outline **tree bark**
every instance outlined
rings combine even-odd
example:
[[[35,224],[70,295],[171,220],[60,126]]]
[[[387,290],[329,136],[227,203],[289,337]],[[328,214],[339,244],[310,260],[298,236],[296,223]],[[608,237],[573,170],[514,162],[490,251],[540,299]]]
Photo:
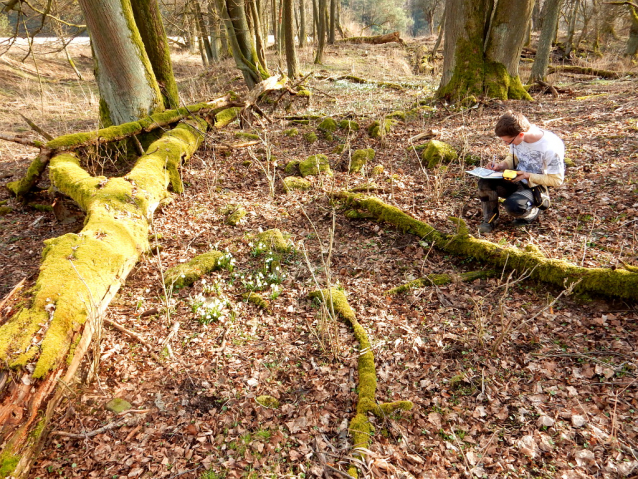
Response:
[[[262,35],[262,30],[261,19],[258,7],[256,0],[248,0],[253,24],[255,41],[255,46],[257,53],[258,61],[263,65],[264,69],[267,69],[267,65],[266,61],[265,50],[266,47]]]
[[[321,64],[323,61],[323,57],[325,45],[326,37],[325,33],[326,27],[325,15],[326,7],[326,0],[318,0],[317,13],[316,11],[317,31],[317,49],[314,61],[315,64]]]
[[[394,42],[405,44],[405,43],[400,37],[400,32],[394,32],[387,34],[374,36],[352,37],[346,38],[338,41],[340,43],[371,44],[384,44]]]
[[[632,5],[629,5],[631,17],[631,22],[630,33],[625,52],[625,56],[632,57],[638,55],[638,9]]]
[[[328,44],[333,45],[335,42],[336,17],[337,5],[337,0],[330,0],[330,8],[329,23]]]
[[[176,83],[173,72],[168,43],[157,0],[136,0],[132,4],[134,18],[156,79],[162,94],[165,108],[173,109],[179,107],[179,97]]]
[[[205,65],[209,65],[213,58],[213,53],[212,48],[209,37],[208,31],[205,23],[204,18],[199,0],[192,0],[194,3],[194,14],[196,19],[197,25],[200,41],[200,48],[203,52],[205,57]]]
[[[518,72],[518,64],[532,10],[533,0],[506,0],[494,5],[491,0],[451,0],[446,4],[444,60],[442,79],[437,94],[440,97],[455,101],[471,95],[505,99],[532,99],[521,84]]]
[[[97,65],[96,74],[100,97],[100,119],[103,126],[115,125],[129,122],[164,109],[163,97],[149,58],[143,47],[143,41],[135,22],[130,0],[79,0],[89,30]]]
[[[549,65],[552,45],[555,39],[554,37],[557,27],[562,0],[546,0],[547,8],[544,8],[546,14],[543,20],[543,25],[539,39],[537,50],[531,72],[530,78],[528,83],[532,83],[538,80],[544,81],[547,73],[547,69]]]
[[[298,63],[295,48],[293,17],[293,0],[283,0],[283,21],[285,36],[285,47],[288,76],[292,81],[299,76]]]
[[[75,200],[87,213],[84,229],[78,234],[71,233],[46,241],[40,273],[33,290],[31,302],[0,328],[0,364],[19,370],[21,380],[12,382],[0,392],[0,444],[4,445],[1,453],[3,474],[15,477],[25,477],[48,432],[48,423],[58,403],[72,385],[73,378],[96,330],[101,329],[101,315],[143,252],[148,250],[148,225],[160,200],[166,196],[169,182],[176,189],[182,188],[178,170],[182,159],[189,158],[203,140],[206,121],[189,118],[194,127],[183,123],[154,143],[125,178],[92,177],[80,167],[78,158],[70,152],[55,156],[50,160],[50,179],[55,187]],[[27,363],[35,366],[32,374],[26,371]]]
[[[299,17],[300,21],[299,36],[299,48],[305,48],[307,39],[306,28],[306,24],[305,9],[304,0],[299,0]]]

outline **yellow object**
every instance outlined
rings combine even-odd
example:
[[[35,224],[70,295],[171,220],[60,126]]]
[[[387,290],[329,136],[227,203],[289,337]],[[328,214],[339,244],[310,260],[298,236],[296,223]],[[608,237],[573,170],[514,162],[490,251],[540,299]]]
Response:
[[[507,180],[511,180],[515,179],[518,175],[518,172],[514,170],[504,170],[503,173],[503,178]]]

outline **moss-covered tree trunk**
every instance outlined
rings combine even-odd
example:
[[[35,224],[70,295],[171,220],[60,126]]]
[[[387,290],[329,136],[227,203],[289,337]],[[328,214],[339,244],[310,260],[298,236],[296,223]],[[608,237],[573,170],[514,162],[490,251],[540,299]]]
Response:
[[[638,55],[638,9],[633,5],[629,5],[631,18],[631,22],[630,33],[626,48],[625,55],[630,57],[634,57]]]
[[[218,9],[224,22],[234,60],[237,67],[241,71],[247,86],[251,89],[263,80],[270,76],[265,66],[260,63],[255,46],[253,42],[249,30],[243,0],[216,0]]]
[[[177,87],[173,72],[168,43],[157,0],[135,0],[132,4],[134,18],[151,65],[154,74],[162,94],[165,108],[172,109],[179,107],[179,99]]]
[[[444,60],[443,73],[437,96],[454,101],[470,96],[486,96],[503,99],[532,99],[523,87],[518,74],[518,64],[532,10],[533,0],[502,0],[497,3],[493,0],[451,0],[446,3]]]
[[[130,0],[79,0],[90,33],[96,64],[96,77],[100,94],[100,122],[105,126],[130,122],[164,109],[163,97],[134,18]]]
[[[543,8],[545,15],[543,18],[542,29],[540,35],[536,54],[532,68],[529,83],[532,83],[538,80],[544,81],[546,76],[550,58],[551,48],[554,41],[557,27],[562,0],[547,0]]]
[[[50,159],[50,180],[58,190],[74,199],[87,214],[84,228],[77,234],[71,233],[46,241],[40,273],[31,294],[29,304],[0,328],[0,368],[11,368],[10,379],[0,392],[0,443],[2,447],[0,467],[1,476],[25,477],[47,433],[47,424],[58,401],[71,385],[75,373],[96,329],[101,328],[101,315],[141,255],[148,250],[148,225],[160,200],[168,195],[167,188],[171,183],[174,190],[181,191],[181,182],[178,169],[183,158],[189,158],[202,142],[206,121],[192,118],[173,129],[153,144],[124,178],[93,177],[81,167],[79,159],[73,153],[62,153]]]

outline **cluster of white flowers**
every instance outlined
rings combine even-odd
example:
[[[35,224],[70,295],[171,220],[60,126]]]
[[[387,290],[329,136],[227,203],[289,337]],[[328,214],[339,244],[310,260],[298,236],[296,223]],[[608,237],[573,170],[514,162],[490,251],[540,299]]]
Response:
[[[264,243],[260,241],[253,247],[253,242],[249,243],[249,247],[253,248],[251,252],[252,256],[257,256],[267,251],[268,249],[267,245]]]
[[[198,294],[193,297],[189,298],[189,304],[196,318],[200,323],[205,324],[215,321],[219,321],[225,319],[228,311],[229,300],[212,297],[207,297],[202,294]]]
[[[260,291],[266,289],[269,285],[263,273],[258,272],[253,275],[249,275],[245,276],[240,274],[240,279],[245,288],[249,291]]]
[[[235,266],[236,261],[232,254],[227,249],[226,252],[219,258],[218,263],[221,267],[226,269],[231,272],[232,272]]]

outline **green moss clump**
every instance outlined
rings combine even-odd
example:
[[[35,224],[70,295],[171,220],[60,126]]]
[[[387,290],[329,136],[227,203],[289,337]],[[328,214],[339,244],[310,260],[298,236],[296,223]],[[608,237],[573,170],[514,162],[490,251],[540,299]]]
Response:
[[[360,125],[355,121],[351,120],[344,120],[346,119],[339,121],[339,128],[344,130],[357,131],[360,129]]]
[[[318,140],[316,133],[312,132],[308,132],[303,135],[304,138],[307,142],[312,144]]]
[[[253,133],[241,132],[236,132],[235,135],[236,138],[248,140],[258,140],[260,139],[259,135]]]
[[[382,165],[377,165],[372,169],[371,174],[376,176],[382,174],[384,171],[384,166]]]
[[[240,107],[232,107],[223,110],[216,114],[214,124],[215,128],[220,129],[225,127],[235,120],[236,120],[238,116],[241,109]]]
[[[565,156],[564,161],[565,166],[572,167],[576,166],[575,162],[571,159],[566,157]]]
[[[131,409],[132,405],[127,401],[123,399],[119,398],[114,398],[106,404],[105,408],[108,410],[117,414]]]
[[[304,119],[300,119],[298,120],[292,120],[291,119],[290,124],[304,125],[308,125],[310,124],[310,120]]]
[[[386,115],[386,118],[394,119],[402,121],[406,121],[406,112],[404,111],[398,110]]]
[[[458,158],[458,155],[452,146],[444,142],[437,140],[430,140],[422,154],[422,162],[427,165],[428,168],[433,168],[442,163],[449,163]]]
[[[342,154],[345,149],[346,144],[339,144],[334,148],[332,152],[335,154]]]
[[[298,89],[296,93],[296,96],[303,97],[311,97],[312,94],[311,91],[303,87],[298,87]]]
[[[356,150],[352,155],[349,169],[350,173],[356,173],[360,172],[367,162],[373,160],[375,156],[375,151],[371,148]]]
[[[299,165],[301,162],[301,160],[291,160],[291,161],[287,163],[284,169],[284,172],[288,175],[295,175],[299,174]]]
[[[268,408],[273,409],[277,409],[281,406],[279,400],[271,396],[267,395],[262,395],[255,398],[255,401],[262,406]]]
[[[328,159],[325,155],[321,154],[315,154],[317,155],[312,155],[305,160],[299,163],[299,168],[300,174],[304,177],[312,175],[317,175],[322,172],[332,177],[332,171],[330,167]]]
[[[8,204],[8,200],[1,200],[0,202],[0,206],[3,206]]]
[[[264,297],[259,294],[252,292],[247,292],[242,295],[242,297],[244,300],[253,304],[264,310],[268,311],[270,308],[270,303]]]
[[[369,126],[367,130],[370,137],[379,139],[385,137],[385,135],[391,131],[396,122],[397,121],[390,118],[385,118],[382,123],[378,121],[375,121],[371,124]]]
[[[188,262],[168,269],[165,273],[165,280],[164,281],[167,286],[173,286],[179,288],[192,285],[198,279],[207,274],[220,268],[219,260],[224,254],[218,251],[211,251],[197,256]]]
[[[278,229],[270,229],[256,235],[255,239],[258,244],[262,244],[266,246],[268,250],[282,253],[286,253],[292,251],[292,245],[285,235]]]
[[[10,477],[14,471],[20,459],[20,456],[11,454],[10,452],[10,444],[7,444],[4,449],[0,456],[0,477]]]
[[[7,206],[0,206],[0,216],[5,216],[11,213],[12,213],[13,209],[11,207]]]
[[[447,284],[453,281],[453,277],[447,274],[430,274],[425,277],[414,280],[386,291],[385,295],[393,295],[402,293],[412,289],[415,289],[432,285],[436,285],[438,286]],[[481,271],[477,271],[462,273],[458,278],[459,281],[466,282],[471,282],[477,279],[482,279],[496,276],[496,272],[492,270],[483,270]]]
[[[283,186],[285,191],[288,192],[295,190],[306,190],[310,189],[312,185],[310,181],[306,179],[294,176],[290,176],[283,179]]]
[[[238,226],[243,221],[247,214],[246,209],[240,206],[235,208],[233,212],[228,215],[226,219],[226,223],[232,226]]]
[[[283,134],[288,137],[293,137],[298,135],[299,134],[299,130],[296,128],[291,128],[283,131]]]
[[[476,166],[480,165],[481,161],[481,156],[469,154],[464,157],[464,164],[472,166]]]
[[[332,133],[337,130],[338,126],[337,122],[332,118],[330,117],[325,117],[320,123],[317,128],[321,131],[325,133]]]
[[[6,188],[16,197],[21,198],[25,196],[38,182],[47,165],[47,161],[43,161],[42,155],[38,155],[31,163],[24,177],[20,180],[7,183]]]

